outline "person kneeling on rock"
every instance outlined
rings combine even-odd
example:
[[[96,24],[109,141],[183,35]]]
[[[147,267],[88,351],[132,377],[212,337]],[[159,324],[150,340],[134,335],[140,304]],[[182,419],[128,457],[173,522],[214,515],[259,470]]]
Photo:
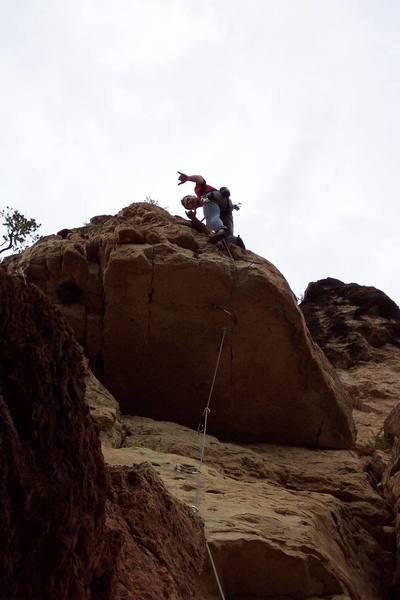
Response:
[[[195,210],[200,207],[203,207],[204,214],[208,228],[215,233],[208,239],[212,243],[216,243],[224,239],[235,244],[244,249],[245,246],[240,236],[234,236],[233,209],[239,210],[239,206],[233,205],[230,196],[230,190],[226,187],[222,187],[218,190],[212,186],[208,185],[202,176],[194,175],[187,175],[178,171],[179,176],[178,180],[180,185],[189,181],[195,183],[195,196],[189,195],[184,197],[181,201],[186,210]]]

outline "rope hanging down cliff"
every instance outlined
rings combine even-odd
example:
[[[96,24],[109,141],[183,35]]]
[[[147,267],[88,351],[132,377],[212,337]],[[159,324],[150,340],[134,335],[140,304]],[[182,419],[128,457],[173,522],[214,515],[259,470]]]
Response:
[[[207,425],[208,417],[210,410],[210,404],[215,384],[215,382],[220,362],[221,356],[226,334],[227,329],[223,327],[221,340],[216,364],[206,406],[203,412],[204,424],[202,428],[202,440],[200,456],[199,461],[199,465],[197,470],[198,476],[198,481],[200,479],[202,466],[203,465],[206,442]],[[199,511],[200,499],[200,487],[199,482],[196,488],[196,497],[194,507]]]
[[[227,328],[223,328],[218,354],[207,402],[202,415],[203,419],[199,433],[202,433],[202,440],[200,450],[200,454],[198,467],[190,467],[182,465],[176,465],[176,470],[190,474],[196,474],[197,476],[196,494],[194,504],[192,507],[197,513],[200,509],[200,481],[204,459],[206,443],[207,426],[208,422],[208,416],[211,412],[210,405],[213,392],[218,371],[226,334]],[[206,539],[206,546],[209,558],[217,584],[219,591],[222,600],[225,600],[225,596],[208,541]],[[233,315],[226,309],[221,309],[231,316]]]
[[[210,412],[210,404],[218,371],[219,366],[227,329],[223,327],[221,340],[217,359],[209,394],[206,406],[203,412],[204,422],[201,449],[198,470],[198,479],[196,489],[196,495],[194,508],[199,512],[200,500],[200,483],[201,471],[204,459],[206,440],[207,426],[208,416]],[[210,561],[222,600],[225,600],[225,596],[212,554],[207,539],[206,541],[206,546]]]
[[[214,388],[219,366],[225,339],[227,328],[223,328],[218,354],[207,402],[204,410],[202,414],[202,421],[199,426],[198,433],[202,434],[202,438],[199,450],[199,462],[197,467],[192,467],[185,465],[178,464],[175,468],[178,471],[192,475],[198,475],[195,500],[192,506],[194,510],[199,511],[200,501],[200,476],[201,476],[205,453],[208,416],[211,411],[210,406],[212,396]],[[229,314],[231,314],[226,309],[222,309]]]

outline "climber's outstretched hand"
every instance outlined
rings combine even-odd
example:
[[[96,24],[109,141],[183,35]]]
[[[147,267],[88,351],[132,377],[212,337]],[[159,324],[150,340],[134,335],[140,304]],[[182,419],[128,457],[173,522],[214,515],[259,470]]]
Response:
[[[179,175],[178,180],[179,181],[178,185],[180,185],[186,183],[188,180],[188,176],[185,174],[181,172],[177,171]]]

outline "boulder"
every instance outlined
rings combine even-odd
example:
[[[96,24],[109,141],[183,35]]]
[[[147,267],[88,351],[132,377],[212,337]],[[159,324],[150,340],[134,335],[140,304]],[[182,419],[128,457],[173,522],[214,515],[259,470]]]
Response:
[[[123,412],[170,420],[196,427],[206,405],[219,355],[220,359],[211,400],[210,431],[226,439],[278,442],[285,444],[338,448],[351,447],[354,440],[354,428],[347,396],[329,362],[311,339],[295,298],[284,278],[272,264],[253,254],[236,248],[228,254],[224,246],[215,247],[208,243],[206,235],[198,232],[157,206],[141,203],[131,205],[106,221],[94,221],[65,240],[58,239],[39,244],[11,262],[27,272],[30,264],[46,266],[50,259],[53,266],[44,282],[42,272],[36,283],[57,302],[71,323],[98,377],[120,403]],[[99,252],[92,252],[94,239]]]

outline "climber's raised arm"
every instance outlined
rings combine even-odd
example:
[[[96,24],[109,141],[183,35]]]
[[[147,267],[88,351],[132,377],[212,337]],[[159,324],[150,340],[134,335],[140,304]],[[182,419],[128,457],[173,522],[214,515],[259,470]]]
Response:
[[[177,171],[179,175],[178,181],[179,181],[178,185],[180,185],[187,182],[187,181],[196,183],[205,184],[205,180],[202,176],[198,175],[187,175],[181,172]]]

